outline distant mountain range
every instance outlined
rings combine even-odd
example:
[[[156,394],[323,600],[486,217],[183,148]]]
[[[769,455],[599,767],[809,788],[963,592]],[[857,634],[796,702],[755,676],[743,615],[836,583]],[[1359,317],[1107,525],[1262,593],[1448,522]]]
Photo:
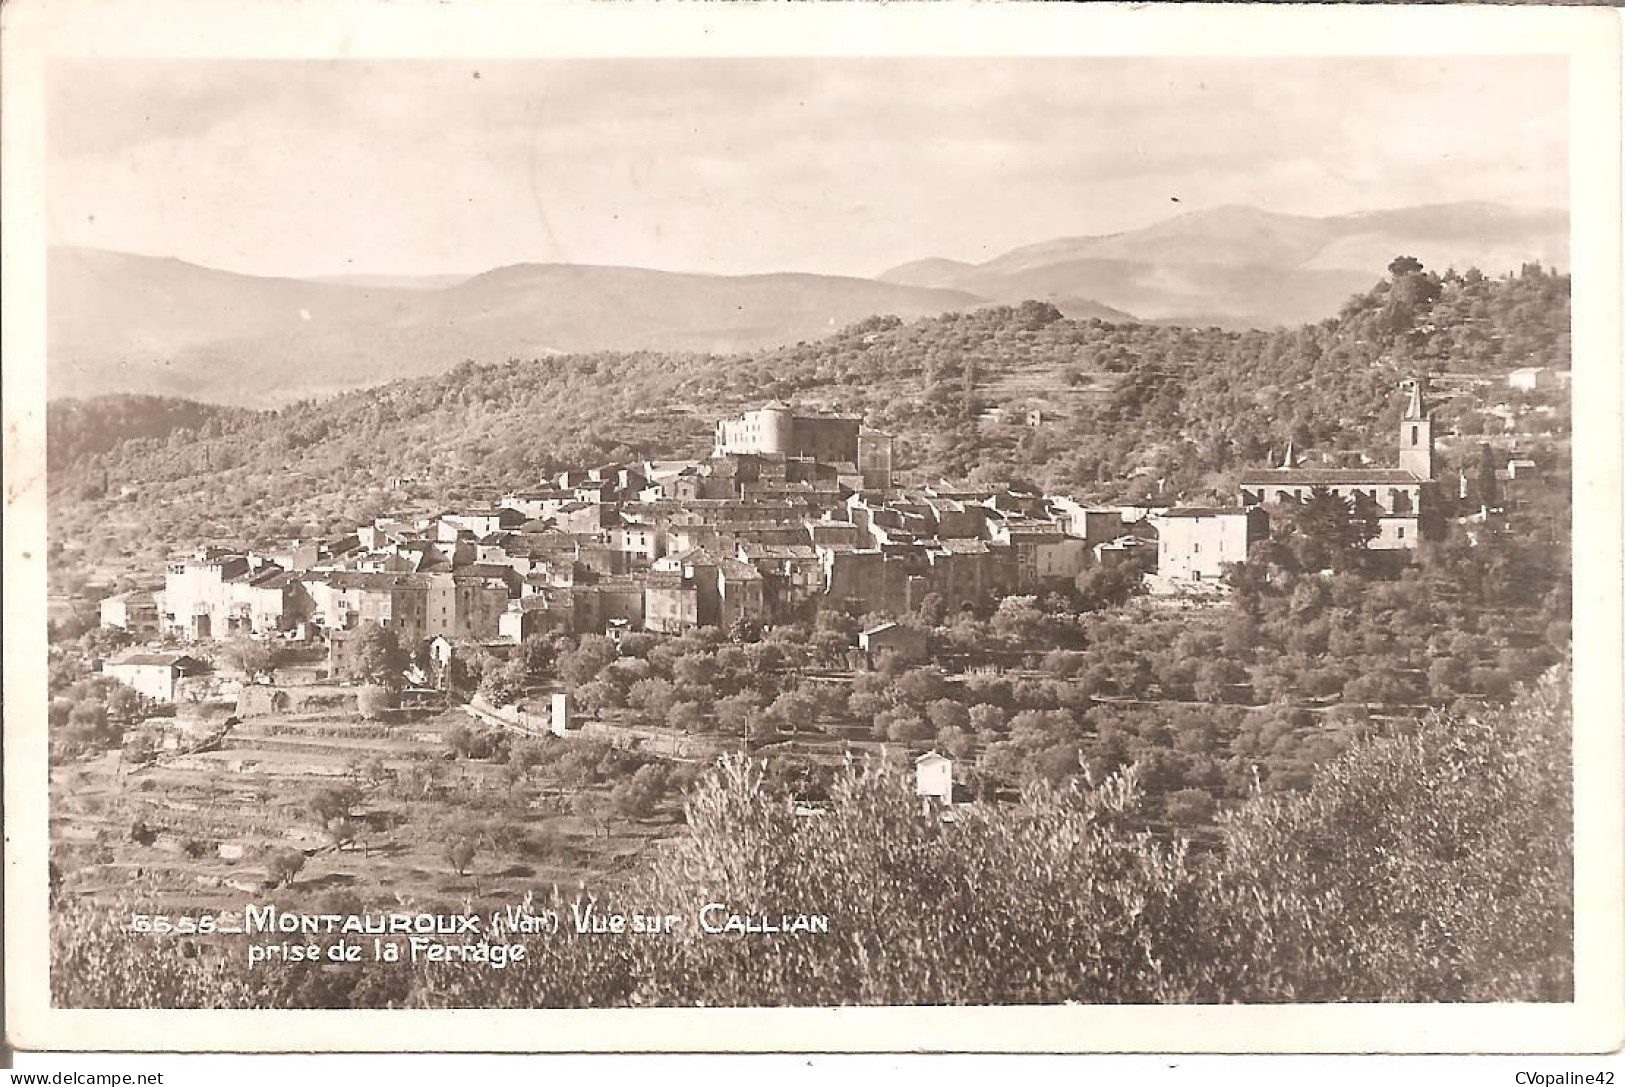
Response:
[[[976,307],[981,300],[964,292],[828,276],[788,274],[731,277],[677,274],[633,268],[517,264],[444,285],[425,283],[338,282],[245,276],[169,259],[63,247],[48,254],[48,389],[53,398],[124,392],[156,393],[249,406],[267,405],[446,370],[464,359],[497,360],[606,349],[728,352],[817,338],[878,313],[914,318]]]
[[[1067,238],[1026,246],[979,265],[934,258],[897,267],[874,279],[790,273],[743,276],[697,275],[608,266],[528,264],[503,267],[475,276],[345,276],[305,279],[246,276],[171,259],[77,248],[55,248],[48,259],[48,388],[52,399],[131,391],[259,407],[443,371],[465,359],[498,360],[597,350],[733,352],[811,340],[875,314],[910,318],[1030,299],[1050,300],[1070,317],[1248,327],[1296,324],[1333,315],[1349,295],[1370,288],[1397,253],[1412,253],[1433,268],[1477,266],[1487,272],[1509,271],[1530,260],[1567,267],[1567,214],[1480,204],[1456,204],[1318,219],[1234,207],[1195,212],[1141,230],[1099,237]]]
[[[892,283],[964,291],[994,302],[1049,300],[1065,311],[1075,299],[1089,299],[1158,323],[1214,324],[1230,328],[1291,326],[1332,316],[1347,297],[1372,287],[1395,256],[1409,253],[1434,270],[1475,266],[1488,274],[1515,271],[1526,261],[1567,269],[1569,224],[1565,210],[1516,208],[1488,203],[1455,203],[1319,218],[1277,214],[1249,207],[1229,206],[1193,212],[1138,230],[1102,236],[1062,238],[1018,248],[979,265],[933,257],[882,272],[879,279]]]

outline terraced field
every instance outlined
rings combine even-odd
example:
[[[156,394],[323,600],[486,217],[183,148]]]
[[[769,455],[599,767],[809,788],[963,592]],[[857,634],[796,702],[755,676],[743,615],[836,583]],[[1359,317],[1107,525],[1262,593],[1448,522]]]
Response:
[[[453,757],[445,737],[453,727],[476,725],[462,710],[449,710],[384,725],[339,712],[249,719],[233,727],[217,750],[164,757],[150,766],[129,766],[116,752],[66,763],[52,772],[52,856],[65,894],[123,898],[143,912],[191,913],[240,909],[245,901],[274,900],[285,908],[324,901],[345,906],[517,901],[527,892],[611,881],[681,827],[677,798],[664,798],[647,818],[633,821],[613,815],[609,783],[565,785],[547,764],[516,776],[502,763]],[[353,840],[337,845],[310,803],[323,788],[354,787]],[[289,887],[274,888],[265,863],[270,852],[295,848],[306,860]],[[448,842],[465,836],[477,844],[473,865],[460,875],[447,857]],[[563,750],[576,741],[549,740]]]

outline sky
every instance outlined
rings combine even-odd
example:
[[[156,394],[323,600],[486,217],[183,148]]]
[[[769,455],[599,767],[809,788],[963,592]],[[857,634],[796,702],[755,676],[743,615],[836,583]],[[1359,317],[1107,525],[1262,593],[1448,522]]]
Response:
[[[1125,231],[1202,208],[1241,203],[1288,214],[1325,215],[1464,199],[1567,208],[1567,68],[1562,58],[527,60],[523,61],[53,60],[48,71],[47,202],[50,242],[140,252],[259,275],[468,274],[522,261],[612,264],[723,274],[788,271],[867,276],[925,256],[980,261],[1047,238]]]

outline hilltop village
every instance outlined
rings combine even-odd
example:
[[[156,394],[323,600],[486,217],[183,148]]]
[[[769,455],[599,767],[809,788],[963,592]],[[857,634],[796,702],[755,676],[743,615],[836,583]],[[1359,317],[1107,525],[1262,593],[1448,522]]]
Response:
[[[513,645],[537,634],[636,631],[675,634],[709,626],[732,631],[792,621],[823,604],[860,616],[915,613],[930,594],[951,612],[985,605],[1011,593],[1036,594],[1073,585],[1090,569],[1138,560],[1153,592],[1168,594],[1210,588],[1270,532],[1270,510],[1328,491],[1352,507],[1371,503],[1370,549],[1408,552],[1428,533],[1435,513],[1432,425],[1418,383],[1409,382],[1395,467],[1304,467],[1289,442],[1278,464],[1244,473],[1234,506],[1088,507],[1062,495],[968,490],[945,483],[916,490],[893,488],[891,439],[854,416],[802,410],[777,402],[719,422],[710,458],[567,470],[486,506],[380,519],[339,540],[292,540],[277,548],[240,553],[210,546],[168,564],[162,590],[127,592],[102,601],[101,622],[138,636],[196,642],[242,636],[337,637],[371,625],[391,631],[402,646],[433,640]]]
[[[1361,736],[1435,706],[1492,702],[1557,659],[1568,639],[1568,600],[1540,526],[1560,523],[1541,503],[1550,489],[1527,454],[1500,467],[1490,445],[1441,467],[1427,387],[1409,380],[1398,385],[1392,451],[1305,453],[1290,441],[1198,504],[1085,504],[1060,493],[924,482],[894,465],[893,439],[856,415],[775,401],[716,423],[709,456],[549,472],[532,488],[486,493],[478,504],[381,515],[347,535],[238,548],[211,546],[168,560],[162,585],[103,598],[100,622],[53,658],[53,744],[124,798],[125,778],[140,776],[136,824],[247,855],[301,829],[299,786],[391,789],[413,819],[446,822],[445,841],[487,841],[469,811],[546,811],[575,844],[540,849],[563,879],[607,872],[657,828],[686,781],[729,750],[756,755],[775,789],[819,805],[846,759],[871,755],[912,768],[913,791],[928,806],[1013,796],[1023,786],[1144,767],[1148,820],[1194,828],[1256,791],[1301,791],[1319,766]],[[275,788],[289,795],[273,816],[239,806]],[[593,828],[606,810],[632,819],[609,844]],[[305,856],[331,836],[334,814],[322,809]],[[121,800],[84,824],[102,833]],[[416,865],[426,847],[392,837]]]
[[[487,909],[573,887],[609,894],[661,868],[686,833],[705,834],[706,797],[727,797],[780,820],[758,840],[832,842],[831,857],[904,833],[912,873],[924,828],[1032,818],[1032,803],[1070,805],[1132,781],[1132,806],[1111,817],[1159,842],[1186,837],[1202,855],[1221,856],[1230,813],[1317,789],[1323,765],[1448,712],[1451,723],[1475,720],[1564,659],[1570,644],[1565,463],[1558,446],[1466,449],[1445,398],[1406,381],[1392,390],[1390,442],[1325,451],[1288,441],[1173,501],[1082,502],[1046,488],[933,482],[861,415],[778,401],[717,422],[703,458],[629,461],[530,477],[525,488],[413,499],[415,480],[388,486],[414,507],[374,503],[354,532],[213,546],[167,559],[162,582],[99,599],[99,626],[57,627],[51,653],[52,889],[65,902],[133,891],[167,913],[233,910],[247,893],[329,914],[476,901]],[[417,975],[310,972],[289,976],[288,1004],[362,1007],[407,1001]],[[856,782],[885,803],[851,808]]]

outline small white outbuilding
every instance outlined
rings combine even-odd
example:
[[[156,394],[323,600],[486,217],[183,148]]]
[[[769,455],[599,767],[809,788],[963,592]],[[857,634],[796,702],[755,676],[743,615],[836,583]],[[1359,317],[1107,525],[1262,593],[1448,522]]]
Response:
[[[953,803],[953,760],[933,750],[921,755],[915,761],[916,793],[920,798],[934,799],[945,805]]]

